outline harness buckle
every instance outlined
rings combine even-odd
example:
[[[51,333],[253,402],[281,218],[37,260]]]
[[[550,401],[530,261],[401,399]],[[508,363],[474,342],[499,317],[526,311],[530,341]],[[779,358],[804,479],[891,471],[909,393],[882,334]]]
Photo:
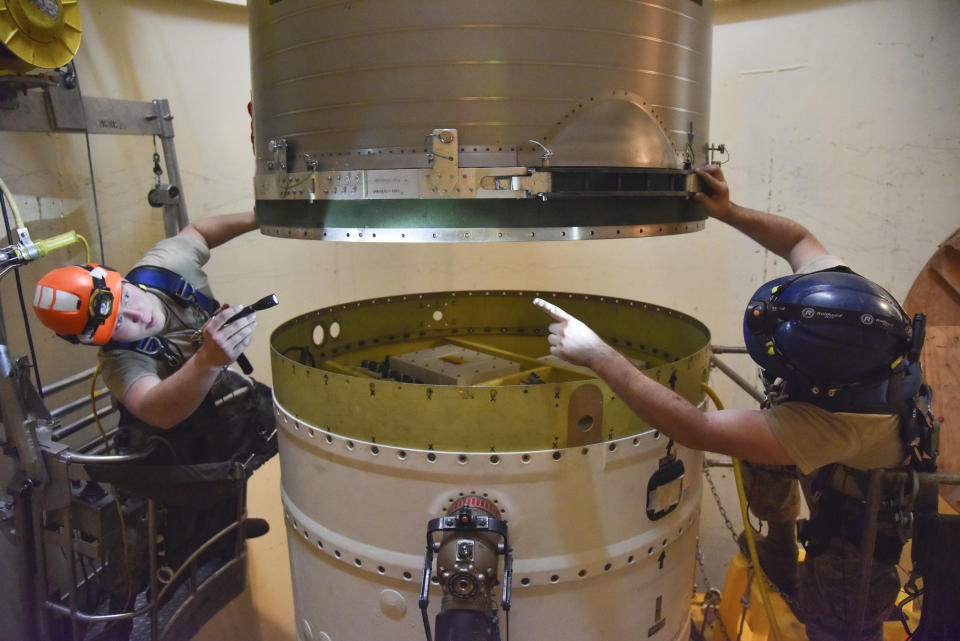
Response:
[[[182,362],[161,337],[155,336],[150,336],[139,341],[133,348],[135,351],[154,358],[162,357],[168,365],[175,368],[180,366]]]
[[[908,481],[899,485],[899,494],[894,517],[897,526],[899,539],[904,543],[911,537],[913,527],[914,517],[913,513],[915,502],[919,492],[919,479],[916,470],[911,467],[907,467]]]
[[[145,355],[153,357],[155,356],[163,350],[163,346],[159,338],[155,336],[151,336],[141,340],[134,345],[134,350]]]
[[[187,302],[196,302],[196,297],[195,290],[191,284],[184,279],[181,279],[174,293],[176,297]]]

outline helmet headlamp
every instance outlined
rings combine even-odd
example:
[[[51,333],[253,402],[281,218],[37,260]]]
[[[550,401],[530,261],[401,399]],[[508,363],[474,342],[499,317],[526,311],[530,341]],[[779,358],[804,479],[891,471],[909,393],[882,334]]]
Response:
[[[112,292],[107,289],[96,287],[91,294],[88,312],[89,317],[102,322],[110,316],[113,310],[114,296]]]

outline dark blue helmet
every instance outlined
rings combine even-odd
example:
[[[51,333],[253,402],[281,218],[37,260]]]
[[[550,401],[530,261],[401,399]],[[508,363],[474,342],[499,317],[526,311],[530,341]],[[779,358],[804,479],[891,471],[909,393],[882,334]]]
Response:
[[[845,268],[828,270],[779,278],[766,283],[757,290],[747,307],[744,319],[744,338],[749,354],[764,371],[764,378],[771,382],[777,378],[821,388],[840,387],[887,378],[900,367],[915,345],[911,321],[899,304],[885,289]]]

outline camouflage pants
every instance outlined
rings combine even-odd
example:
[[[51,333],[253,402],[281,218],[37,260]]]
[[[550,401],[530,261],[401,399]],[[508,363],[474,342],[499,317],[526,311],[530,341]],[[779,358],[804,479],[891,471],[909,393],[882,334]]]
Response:
[[[821,554],[807,557],[799,567],[799,618],[804,621],[809,641],[882,641],[882,624],[892,610],[900,586],[895,566],[873,561],[863,625],[857,635],[857,596],[860,591],[860,546],[836,535]],[[772,534],[780,528],[790,528],[799,515],[801,503],[800,487],[794,468],[744,463],[742,467],[746,494],[751,512],[758,518],[768,522]],[[784,544],[767,548],[772,552],[783,552]]]
[[[772,522],[783,522],[794,521],[799,517],[801,501],[800,491],[795,469],[791,466],[776,466],[742,462],[741,466],[745,490],[750,511],[761,520]]]
[[[869,584],[864,621],[859,634],[857,634],[857,597],[860,592],[860,550],[858,546],[837,536],[829,543],[825,552],[805,560],[800,569],[800,601],[802,612],[797,613],[804,623],[809,641],[882,641],[882,623],[892,611],[900,586],[895,566],[874,561]]]

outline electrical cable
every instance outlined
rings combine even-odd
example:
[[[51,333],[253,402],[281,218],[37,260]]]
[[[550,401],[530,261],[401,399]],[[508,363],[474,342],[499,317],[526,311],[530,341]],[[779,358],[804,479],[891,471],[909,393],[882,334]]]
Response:
[[[127,593],[124,604],[123,610],[127,610],[130,606],[133,595],[133,579],[130,564],[127,534],[124,516],[117,494],[113,493],[113,499],[118,515],[120,526],[120,531],[122,542],[123,559],[125,572],[127,583]]]
[[[123,607],[124,611],[130,606],[130,602],[133,595],[133,580],[131,572],[125,521],[121,505],[115,491],[111,492],[118,515],[122,542],[123,558],[127,584],[127,593]],[[102,366],[98,363],[91,380],[90,399],[94,418],[108,454],[112,454],[112,450],[104,429],[100,421],[96,405],[95,393],[97,380]],[[110,627],[109,622],[103,631]]]
[[[738,458],[731,456],[734,472],[738,495],[751,562],[761,579],[757,584],[768,619],[776,641],[784,641],[778,622],[776,618],[766,585],[766,576],[760,564],[752,527],[749,521],[747,502],[743,481],[742,469]],[[713,402],[718,411],[724,408],[723,404],[714,390],[707,384],[702,382],[700,386]]]
[[[76,234],[77,239],[81,242],[85,249],[86,263],[91,263],[91,252],[90,248],[89,243],[85,237],[80,234]]]
[[[15,223],[17,229],[25,227],[24,223],[17,204],[12,194],[3,180],[0,177],[0,190],[6,198],[13,213]],[[7,230],[8,238],[10,235],[9,224],[8,225]]]
[[[35,349],[26,308],[19,271],[14,269],[15,279],[24,327],[33,367],[36,387],[41,400],[44,396]],[[19,212],[5,184],[0,180],[0,209],[3,215],[4,225],[9,244],[13,244],[14,240],[11,231],[6,203],[8,199],[14,212],[15,220],[19,218]]]
[[[91,380],[90,395],[90,399],[91,407],[96,424],[104,443],[107,454],[112,454],[112,450],[104,429],[100,421],[99,414],[96,404],[96,397],[95,393],[96,389],[96,384],[101,368],[101,364],[98,363]]]
[[[82,92],[80,86],[78,74],[76,70],[75,62],[71,61],[70,66],[77,91],[80,101],[81,112],[84,123],[84,132],[90,177],[98,239],[100,250],[100,265],[106,264],[101,222],[95,176],[92,160],[92,155],[89,131],[86,124],[87,120]]]
[[[91,185],[94,201],[95,218],[97,227],[98,241],[100,249],[100,263],[105,265],[105,254],[101,223],[99,210],[97,193],[95,181],[89,137],[89,132],[85,130],[85,135],[89,168],[91,181]]]
[[[282,191],[282,195],[285,196],[289,193],[289,190],[293,189],[311,180],[316,176],[316,172],[311,172],[308,176],[302,179],[295,183],[283,186]]]
[[[923,596],[925,590],[921,589],[920,590],[904,599],[897,604],[896,605],[900,619],[900,622],[906,632],[907,636],[905,641],[909,641],[914,638],[917,631],[916,629],[912,631],[909,628],[909,618],[905,612],[905,607],[915,600]]]

